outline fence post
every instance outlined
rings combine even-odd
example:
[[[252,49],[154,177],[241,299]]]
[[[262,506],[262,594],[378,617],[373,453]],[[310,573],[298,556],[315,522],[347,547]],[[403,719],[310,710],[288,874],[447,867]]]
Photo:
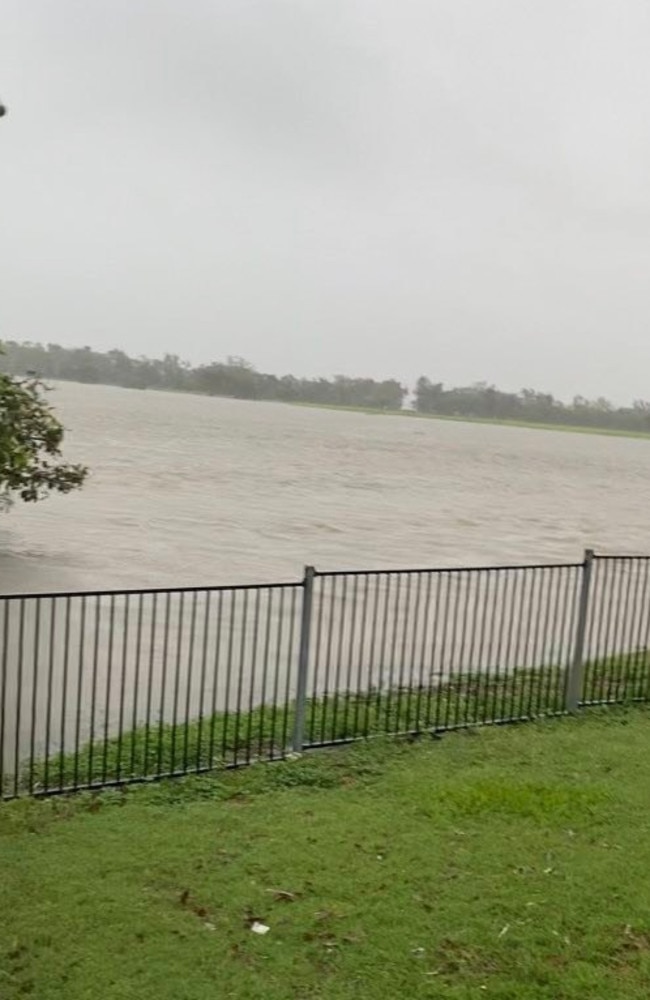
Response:
[[[584,555],[575,639],[571,663],[568,671],[565,695],[565,708],[568,713],[577,713],[582,694],[584,677],[584,649],[589,609],[589,601],[594,560],[595,556],[593,549],[586,549]]]
[[[297,753],[302,752],[304,743],[305,713],[308,681],[310,641],[313,597],[313,588],[316,571],[313,566],[306,566],[304,571],[302,611],[298,663],[298,669],[294,724],[292,742],[292,752]]]

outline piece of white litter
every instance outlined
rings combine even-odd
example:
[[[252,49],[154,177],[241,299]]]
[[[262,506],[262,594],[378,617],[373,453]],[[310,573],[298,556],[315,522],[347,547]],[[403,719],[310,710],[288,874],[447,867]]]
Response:
[[[506,924],[501,930],[498,935],[498,938],[501,938],[507,934],[510,928],[510,924]]]
[[[205,922],[204,924],[205,928],[211,931],[217,930],[214,924],[209,922]]]
[[[257,921],[254,921],[251,925],[251,931],[255,933],[260,935],[264,935],[268,933],[271,927]]]

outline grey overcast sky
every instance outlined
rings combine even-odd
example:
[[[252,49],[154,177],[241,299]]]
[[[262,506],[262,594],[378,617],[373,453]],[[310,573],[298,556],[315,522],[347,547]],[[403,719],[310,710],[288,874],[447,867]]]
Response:
[[[43,340],[154,355],[172,351],[197,362],[241,354],[263,369],[310,375],[341,373],[414,380],[420,373],[454,384],[486,379],[511,390],[530,385],[568,397],[578,392],[625,401],[650,395],[650,7],[645,0],[59,0],[3,0],[0,16],[0,95],[11,110],[0,123],[0,338]]]

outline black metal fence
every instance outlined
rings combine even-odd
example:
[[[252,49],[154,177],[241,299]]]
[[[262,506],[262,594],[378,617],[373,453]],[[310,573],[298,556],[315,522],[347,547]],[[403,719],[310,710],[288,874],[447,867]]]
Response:
[[[109,786],[228,767],[380,734],[422,733],[564,713],[586,705],[645,699],[649,695],[650,557],[595,557],[588,551],[582,563],[512,567],[319,573],[308,567],[301,583],[195,589],[0,596],[0,789],[3,798]]]

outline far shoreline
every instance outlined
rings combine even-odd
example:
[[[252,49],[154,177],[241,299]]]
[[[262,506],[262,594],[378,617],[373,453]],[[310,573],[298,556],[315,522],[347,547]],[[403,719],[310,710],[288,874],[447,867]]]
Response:
[[[614,428],[595,427],[586,425],[540,422],[418,412],[411,409],[385,409],[344,404],[323,403],[294,400],[255,398],[227,395],[221,395],[189,390],[151,386],[136,387],[107,382],[83,382],[59,377],[55,379],[44,379],[49,384],[57,383],[115,388],[138,392],[168,393],[174,395],[184,395],[212,399],[219,399],[252,403],[270,403],[298,408],[356,413],[379,417],[392,417],[526,429],[581,434],[642,440],[650,440],[650,432],[637,431]]]
[[[650,432],[635,431],[615,428],[602,428],[585,425],[578,425],[489,418],[419,412],[415,410],[395,410],[347,405],[325,404],[298,401],[268,400],[268,402],[277,402],[296,407],[334,411],[338,410],[382,417],[403,417],[421,420],[431,420],[458,423],[475,424],[550,431],[645,440],[650,440]],[[248,400],[254,402],[263,400]]]

